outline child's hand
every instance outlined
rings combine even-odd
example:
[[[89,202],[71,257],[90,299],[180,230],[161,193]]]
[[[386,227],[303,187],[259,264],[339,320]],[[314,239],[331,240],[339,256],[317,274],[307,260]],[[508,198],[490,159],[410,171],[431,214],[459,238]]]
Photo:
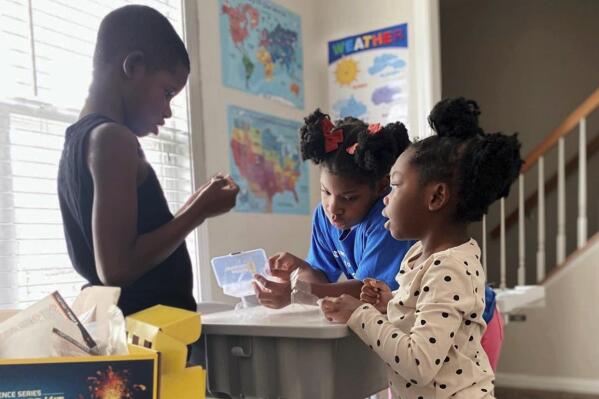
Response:
[[[255,293],[260,304],[267,307],[277,309],[287,306],[291,303],[291,284],[289,281],[279,282],[272,281],[259,274],[256,274],[252,283]]]
[[[364,284],[361,291],[360,298],[361,301],[372,304],[380,313],[386,314],[388,302],[392,299],[393,295],[389,287],[384,282],[370,278],[366,278],[363,282]]]
[[[277,277],[285,281],[290,281],[290,274],[295,270],[302,267],[306,266],[308,264],[305,261],[299,258],[292,254],[286,252],[282,252],[274,255],[269,258],[268,263],[269,274],[275,277]]]
[[[177,212],[175,215],[176,216],[183,213],[189,209],[200,194],[211,182],[213,180],[210,180],[204,183],[199,187],[197,189],[187,200],[181,207]]]
[[[361,301],[347,294],[343,294],[339,297],[326,297],[321,302],[321,309],[328,321],[339,323],[347,323],[352,314],[362,303]]]
[[[192,210],[195,214],[199,216],[203,219],[216,216],[221,214],[227,212],[235,206],[236,201],[236,197],[239,191],[237,184],[228,176],[217,175],[200,187],[191,197],[183,210],[188,209]]]

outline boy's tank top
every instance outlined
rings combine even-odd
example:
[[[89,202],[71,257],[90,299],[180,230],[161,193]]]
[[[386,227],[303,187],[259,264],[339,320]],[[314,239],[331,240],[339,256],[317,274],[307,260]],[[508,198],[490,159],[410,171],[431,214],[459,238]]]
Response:
[[[86,145],[90,132],[99,125],[113,121],[106,117],[98,114],[89,114],[67,128],[64,146],[59,166],[58,183],[58,194],[69,256],[76,271],[92,285],[102,285],[97,273],[94,257],[92,230],[92,211],[94,190],[92,178],[86,162]],[[157,304],[172,306],[196,311],[196,303],[192,293],[192,268],[190,259],[185,243],[182,243],[167,259],[130,285],[122,288],[119,306],[125,315],[130,314]],[[152,231],[172,220],[173,216],[168,207],[167,202],[154,170],[150,165],[147,177],[137,188],[137,231],[139,236]],[[139,146],[139,156],[143,158],[143,152]]]

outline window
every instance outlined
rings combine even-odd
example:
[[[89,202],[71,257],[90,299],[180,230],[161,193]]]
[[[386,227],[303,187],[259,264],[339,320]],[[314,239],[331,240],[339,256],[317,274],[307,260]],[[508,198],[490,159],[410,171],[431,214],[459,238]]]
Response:
[[[116,8],[133,2],[122,0],[0,0],[0,146],[0,308],[25,306],[58,289],[66,299],[78,295],[83,280],[72,268],[66,249],[56,189],[57,170],[66,127],[75,121],[86,96],[92,73],[92,57],[98,25],[105,14]],[[141,143],[160,180],[173,213],[186,201],[192,190],[190,145],[186,93],[182,92],[172,101],[173,115],[157,136],[142,139]],[[135,2],[152,6],[167,16],[181,37],[183,28],[182,0],[144,0]],[[188,246],[194,262],[196,245],[194,235],[190,235]]]

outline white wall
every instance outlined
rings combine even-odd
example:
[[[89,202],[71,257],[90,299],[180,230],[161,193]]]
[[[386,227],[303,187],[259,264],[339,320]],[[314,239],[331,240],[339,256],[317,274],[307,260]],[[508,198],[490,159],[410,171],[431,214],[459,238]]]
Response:
[[[599,324],[596,308],[599,301],[599,269],[596,264],[599,257],[599,239],[595,239],[593,245],[578,256],[558,275],[547,283],[546,290],[546,307],[539,309],[534,309],[523,312],[527,317],[527,322],[514,322],[507,325],[503,350],[498,369],[497,381],[498,385],[562,391],[599,394],[599,347],[597,343]]]
[[[443,87],[443,97],[462,96],[476,99],[482,108],[481,124],[487,131],[519,132],[523,157],[538,145],[599,86],[599,53],[597,49],[599,2],[591,0],[560,1],[556,0],[501,1],[454,0],[440,2]],[[568,254],[576,246],[577,172],[568,179],[566,192],[567,216],[566,226]],[[555,192],[546,194],[546,241],[548,271],[555,265],[556,201]],[[537,209],[526,220],[527,277],[529,284],[537,279],[535,272],[537,233]],[[489,239],[488,244],[488,280],[499,283],[499,239]],[[599,230],[597,202],[592,199],[599,198],[599,186],[589,184],[589,233]],[[517,250],[507,250],[508,286],[516,283]],[[555,147],[545,155],[545,176],[547,180],[557,171],[557,152]],[[587,134],[589,142],[599,134],[599,112],[595,111],[587,120]],[[571,159],[578,150],[578,134],[576,128],[566,139],[566,160]],[[535,165],[525,178],[525,188],[527,196],[536,190],[537,170]],[[499,202],[491,206],[486,227],[490,230],[499,225]],[[507,229],[507,248],[517,249],[517,225]],[[517,183],[506,203],[507,213],[517,208]],[[599,156],[588,160],[589,183],[599,162]],[[481,227],[479,223],[471,229],[476,239],[480,237]]]
[[[319,41],[314,17],[317,1],[277,1],[279,5],[286,7],[301,16],[304,59],[305,110],[299,109],[223,86],[222,82],[219,19],[219,2],[215,0],[198,2],[200,84],[201,88],[201,103],[203,151],[196,145],[194,157],[203,175],[210,176],[218,172],[230,173],[229,142],[227,119],[227,105],[234,105],[283,118],[299,121],[311,110],[323,102],[324,95],[319,86],[318,60],[321,55],[311,49],[318,47]],[[236,251],[263,248],[270,254],[280,251],[288,251],[303,257],[307,254],[310,236],[311,215],[252,214],[232,212],[207,221],[200,232],[202,299],[230,301],[216,284],[208,263],[210,258]],[[319,192],[314,184],[317,180],[317,171],[312,167],[310,171],[311,206],[315,206],[319,199]],[[206,278],[210,278],[210,284],[206,284]]]
[[[484,2],[473,0],[441,1],[441,28],[443,87],[443,96],[462,95],[476,99],[482,107],[481,125],[491,131],[519,132],[524,156],[535,147],[599,86],[597,41],[599,2],[588,0],[567,1],[543,0]],[[599,393],[599,347],[596,343],[599,328],[595,308],[599,298],[596,287],[599,283],[597,265],[598,247],[576,263],[575,270],[569,271],[548,286],[546,308],[526,311],[528,319],[525,323],[512,323],[506,326],[506,336],[499,365],[498,384],[527,388]],[[545,230],[547,271],[551,272],[556,263],[557,206],[556,191],[546,193],[545,204],[546,226]],[[578,171],[566,179],[566,220],[567,254],[576,248]],[[599,169],[599,156],[588,159],[588,201],[589,231],[591,235],[599,230],[599,187],[596,183]],[[536,264],[538,213],[535,207],[525,221],[527,283],[536,282]],[[516,284],[518,257],[518,229],[515,223],[506,233],[508,287]],[[488,239],[488,280],[499,283],[499,239]],[[557,169],[557,152],[555,148],[545,155],[545,180],[549,179]],[[595,111],[587,120],[588,142],[599,135],[599,112]],[[566,138],[566,159],[570,159],[578,150],[578,128]],[[525,177],[527,196],[536,190],[538,169],[536,165]],[[495,203],[490,209],[487,225],[489,231],[499,224],[499,203]],[[517,208],[517,183],[506,204],[507,213]],[[476,238],[480,237],[480,223],[471,230]]]
[[[394,0],[305,0],[301,1],[277,0],[275,2],[301,15],[304,61],[305,109],[300,110],[222,86],[218,11],[218,0],[202,0],[198,11],[199,27],[199,54],[201,107],[192,111],[201,116],[201,137],[196,137],[194,146],[199,175],[229,170],[226,106],[232,104],[284,118],[299,120],[318,106],[328,110],[327,75],[327,41],[404,22],[409,23],[410,113],[409,123],[412,129],[424,130],[424,116],[430,110],[430,106],[423,105],[421,89],[423,80],[432,80],[434,94],[441,82],[436,74],[438,46],[434,35],[425,42],[417,42],[427,35],[419,34],[428,28],[426,18],[422,18],[422,4],[426,1]],[[594,343],[599,326],[593,312],[593,304],[599,303],[596,287],[599,280],[597,269],[592,267],[592,256],[586,255],[576,270],[561,277],[548,287],[547,308],[528,312],[528,322],[508,325],[498,381],[518,386],[519,378],[546,383],[566,380],[566,385],[580,383],[581,389],[589,391],[598,386],[591,381],[599,379],[599,363],[592,361],[599,358],[599,346]],[[305,256],[309,244],[310,216],[232,213],[206,222],[204,229],[204,260],[233,251],[262,247],[269,253],[286,250]],[[211,295],[205,297],[219,300],[225,299],[216,285],[206,261],[202,279],[210,278]],[[316,205],[319,199],[317,169],[311,168],[311,190],[312,206]],[[432,59],[422,60],[422,52],[416,50],[429,46]],[[535,342],[535,356],[521,356],[530,352],[530,342]],[[432,78],[426,68],[426,61],[432,61]],[[595,248],[593,257],[597,260],[599,248]]]
[[[317,107],[328,110],[327,75],[327,41],[367,31],[407,22],[409,27],[410,74],[410,127],[418,129],[418,69],[414,44],[415,31],[413,23],[415,8],[411,0],[378,0],[374,1],[354,0],[303,1],[275,0],[276,3],[293,11],[301,17],[304,65],[305,110],[298,109],[223,86],[222,82],[219,28],[219,2],[215,0],[186,0],[188,6],[195,7],[198,18],[198,31],[186,30],[190,37],[200,37],[195,58],[193,40],[188,40],[192,62],[192,76],[190,80],[192,100],[192,124],[194,128],[194,160],[198,183],[216,172],[230,170],[228,150],[228,132],[226,109],[231,104],[280,117],[299,121]],[[209,258],[237,251],[262,247],[270,254],[279,251],[288,251],[303,257],[307,254],[310,238],[311,216],[237,213],[233,212],[208,221],[199,229],[202,300],[228,300],[217,286],[209,266]],[[315,207],[319,200],[318,170],[312,166],[310,174],[311,204]],[[431,4],[436,4],[435,0],[418,2],[420,21],[426,20]],[[434,82],[436,90],[440,92],[440,83],[438,79]],[[428,48],[428,39],[422,46]],[[429,75],[421,73],[421,77]]]
[[[324,54],[321,61],[321,68],[328,69],[326,56],[327,42],[360,33],[408,22],[408,46],[409,58],[408,62],[409,78],[409,123],[411,136],[427,136],[425,117],[440,96],[440,66],[439,61],[437,4],[435,0],[378,0],[371,1],[359,0],[331,0],[322,2],[317,17],[322,30],[321,50]],[[323,108],[328,110],[328,93],[325,93]],[[322,80],[322,86],[327,88],[327,80]]]

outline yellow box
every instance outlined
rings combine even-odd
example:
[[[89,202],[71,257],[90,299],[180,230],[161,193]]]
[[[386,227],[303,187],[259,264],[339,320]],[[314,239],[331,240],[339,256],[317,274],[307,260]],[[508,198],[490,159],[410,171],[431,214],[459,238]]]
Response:
[[[174,398],[179,399],[205,399],[205,372],[200,366],[186,367],[188,346],[199,339],[201,331],[201,319],[199,313],[161,305],[157,305],[127,317],[128,343],[142,346],[159,352],[160,358],[160,397],[166,399]]]
[[[155,351],[130,345],[130,354],[119,356],[93,356],[28,359],[0,359],[0,398],[49,399],[84,398],[158,398],[158,355]]]

